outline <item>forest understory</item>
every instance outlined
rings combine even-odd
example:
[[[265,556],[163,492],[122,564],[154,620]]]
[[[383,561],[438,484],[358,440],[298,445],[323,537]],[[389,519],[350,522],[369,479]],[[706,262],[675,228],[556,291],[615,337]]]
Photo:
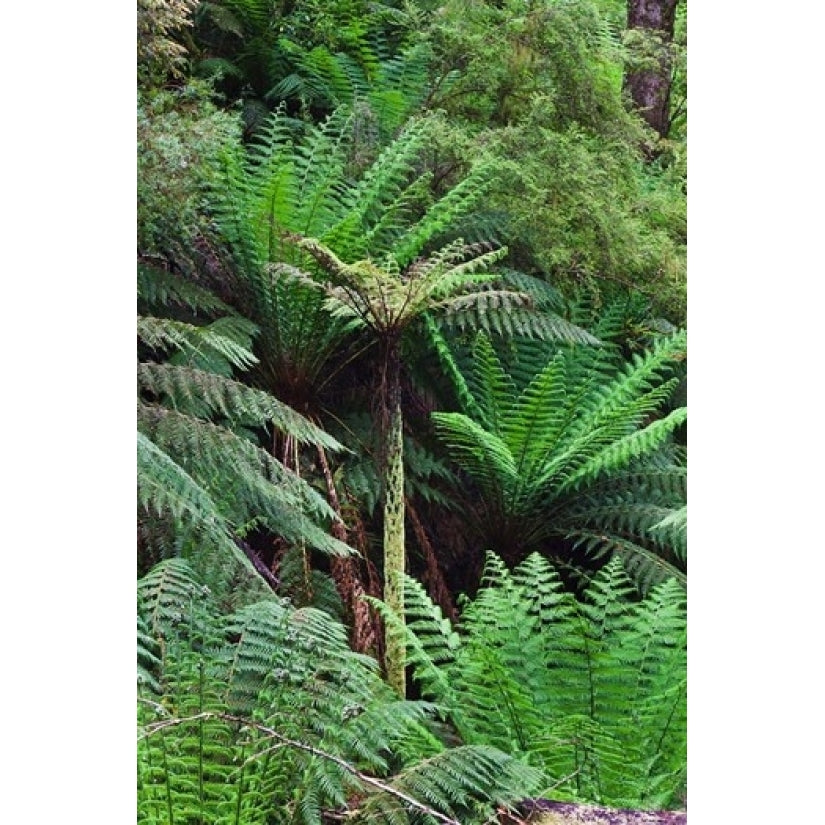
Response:
[[[687,676],[686,3],[666,0],[137,0],[137,818],[147,825],[289,825],[380,823],[673,825],[687,821]]]

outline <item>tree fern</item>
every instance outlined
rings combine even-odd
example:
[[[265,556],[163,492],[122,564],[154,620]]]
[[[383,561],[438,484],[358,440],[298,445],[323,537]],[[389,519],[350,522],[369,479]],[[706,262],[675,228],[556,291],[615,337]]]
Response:
[[[258,433],[267,430],[298,443],[320,445],[330,451],[340,448],[338,442],[283,403],[230,377],[233,370],[246,368],[257,360],[248,347],[256,326],[234,313],[214,318],[226,306],[202,288],[183,280],[180,284],[156,270],[145,269],[141,278],[143,302],[182,314],[182,318],[144,317],[138,320],[141,361],[138,365],[138,501],[144,566],[173,553],[193,559],[202,573],[210,572],[210,585],[226,592],[240,594],[257,579],[260,572],[237,541],[251,527],[264,528],[294,543],[307,543],[327,553],[348,554],[352,550],[329,534],[323,525],[338,517],[309,485],[257,445]],[[248,581],[243,588],[237,585],[238,575]]]
[[[656,459],[670,449],[672,432],[686,419],[684,408],[652,420],[675,386],[667,374],[684,355],[684,336],[675,335],[657,342],[653,349],[615,370],[596,348],[559,349],[520,390],[488,338],[478,336],[471,367],[465,377],[454,362],[452,371],[463,413],[433,413],[436,430],[456,464],[471,477],[481,496],[472,511],[490,545],[516,561],[554,536],[577,538],[579,548],[593,549],[577,531],[599,532],[606,544],[621,541],[624,552],[648,583],[667,578],[685,564],[683,542],[670,547],[668,531],[652,531],[653,525],[683,503],[684,489],[672,481],[684,472],[675,463]],[[629,504],[628,513],[655,513],[655,520],[621,519],[621,503]],[[645,475],[645,468],[658,460],[656,472]],[[632,530],[616,530],[633,520]]]

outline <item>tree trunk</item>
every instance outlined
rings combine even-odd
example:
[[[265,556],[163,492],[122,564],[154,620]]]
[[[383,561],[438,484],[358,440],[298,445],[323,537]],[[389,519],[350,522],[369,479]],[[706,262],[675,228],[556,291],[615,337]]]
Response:
[[[669,110],[673,63],[671,49],[674,33],[675,15],[679,0],[628,0],[628,12],[627,27],[629,31],[637,33],[640,37],[631,39],[630,51],[637,58],[626,73],[624,84],[641,116],[662,137],[666,137],[669,130]]]
[[[344,606],[351,629],[350,636],[350,646],[359,653],[368,653],[377,649],[377,633],[374,627],[372,611],[363,598],[366,594],[359,572],[356,558],[352,557],[338,558],[333,556],[330,561],[331,573]],[[325,480],[330,504],[340,520],[333,522],[331,528],[333,536],[343,542],[348,542],[348,537],[340,502],[331,471],[324,449],[321,445],[317,445],[317,452]]]
[[[384,440],[384,602],[400,621],[401,627],[386,627],[386,654],[385,659],[388,682],[402,698],[406,695],[403,575],[405,571],[404,482],[403,453],[403,423],[401,403],[400,370],[400,348],[398,340],[394,339],[387,342],[384,357],[384,393],[386,398]]]

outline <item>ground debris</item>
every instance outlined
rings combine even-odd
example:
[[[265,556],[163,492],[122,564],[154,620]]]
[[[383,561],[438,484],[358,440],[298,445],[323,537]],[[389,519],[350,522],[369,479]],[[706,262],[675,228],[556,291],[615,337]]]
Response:
[[[507,817],[501,819],[502,825],[570,825],[687,825],[687,815],[686,811],[652,811],[609,808],[575,803],[537,799],[527,801],[520,806],[526,819]]]

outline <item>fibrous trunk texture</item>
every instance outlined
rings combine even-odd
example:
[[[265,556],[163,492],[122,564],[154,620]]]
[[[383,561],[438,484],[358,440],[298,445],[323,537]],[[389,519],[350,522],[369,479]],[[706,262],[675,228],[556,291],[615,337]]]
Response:
[[[331,573],[346,610],[351,628],[350,641],[352,648],[361,653],[368,653],[377,649],[377,638],[370,609],[364,598],[366,592],[359,574],[357,558],[352,557],[338,558],[334,556],[331,560]],[[325,480],[330,504],[341,520],[332,523],[332,535],[344,543],[348,541],[347,530],[345,526],[340,501],[329,464],[323,447],[318,444],[317,451]]]
[[[678,0],[628,0],[628,13],[627,28],[640,30],[651,39],[647,42],[655,55],[655,64],[627,72],[623,83],[644,120],[662,137],[666,137],[669,130],[669,107],[672,76],[672,61],[670,47],[673,41],[675,17]]]
[[[404,608],[403,575],[405,571],[404,486],[403,451],[403,425],[400,384],[400,355],[398,343],[392,340],[387,346],[385,356],[384,388],[387,415],[385,433],[384,487],[384,602],[402,623],[400,627],[386,627],[386,648],[385,661],[388,682],[402,698],[406,693],[405,670]]]

